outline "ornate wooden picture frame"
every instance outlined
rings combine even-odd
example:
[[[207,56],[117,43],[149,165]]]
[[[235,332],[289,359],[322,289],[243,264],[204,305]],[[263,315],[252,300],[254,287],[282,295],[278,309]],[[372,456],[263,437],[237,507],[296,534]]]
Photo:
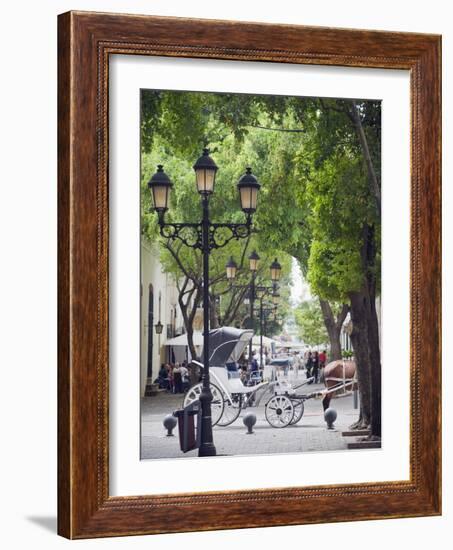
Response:
[[[59,268],[58,421],[58,533],[69,538],[81,538],[267,526],[433,515],[441,514],[441,244],[440,237],[441,217],[441,85],[440,80],[441,38],[435,35],[338,29],[81,12],[70,12],[59,16],[58,193]],[[111,54],[222,59],[229,60],[410,70],[411,130],[410,407],[410,480],[339,485],[124,497],[109,496],[109,296],[108,257],[109,233],[108,140],[109,58]]]

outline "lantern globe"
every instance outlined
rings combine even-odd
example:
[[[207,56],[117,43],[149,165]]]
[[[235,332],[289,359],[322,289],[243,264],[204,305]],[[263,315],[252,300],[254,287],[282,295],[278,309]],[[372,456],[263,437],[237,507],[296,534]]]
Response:
[[[148,186],[151,192],[153,201],[154,208],[156,212],[165,212],[168,208],[170,193],[173,184],[168,175],[164,172],[163,165],[158,165],[156,173],[151,177],[148,183]]]
[[[197,189],[200,194],[205,195],[213,194],[214,189],[215,179],[218,168],[213,159],[209,155],[209,149],[204,148],[201,156],[197,160],[193,166],[195,172]]]
[[[236,277],[237,265],[232,256],[230,258],[226,265],[226,272],[227,278],[228,280],[232,280]]]
[[[260,257],[255,250],[254,250],[249,257],[249,261],[250,269],[252,272],[256,272],[258,268]]]
[[[256,177],[252,173],[251,167],[247,167],[246,172],[240,179],[237,186],[239,192],[242,210],[247,214],[252,214],[256,211],[257,205],[258,192],[261,186]]]
[[[281,275],[281,266],[276,257],[274,261],[270,266],[271,278],[271,280],[274,282],[279,280]]]

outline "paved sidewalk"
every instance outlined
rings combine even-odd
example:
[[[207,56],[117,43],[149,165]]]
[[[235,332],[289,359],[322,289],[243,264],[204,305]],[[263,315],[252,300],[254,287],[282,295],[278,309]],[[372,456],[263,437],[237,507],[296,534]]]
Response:
[[[215,426],[213,430],[217,455],[241,455],[331,451],[347,449],[347,439],[341,436],[341,432],[349,427],[358,418],[358,410],[354,410],[352,396],[333,398],[331,405],[338,413],[334,430],[327,430],[323,415],[321,399],[315,398],[305,401],[305,413],[298,424],[284,428],[273,428],[266,422],[264,411],[264,398],[261,406],[246,409],[233,424],[227,427]],[[167,437],[162,422],[165,416],[182,407],[183,395],[161,393],[155,396],[142,398],[142,439],[141,458],[172,458],[198,455],[197,449],[184,454],[180,451],[176,427],[174,437]],[[258,418],[252,435],[247,434],[242,419],[245,412],[254,412]],[[321,385],[313,385],[303,388],[306,393],[325,388]]]

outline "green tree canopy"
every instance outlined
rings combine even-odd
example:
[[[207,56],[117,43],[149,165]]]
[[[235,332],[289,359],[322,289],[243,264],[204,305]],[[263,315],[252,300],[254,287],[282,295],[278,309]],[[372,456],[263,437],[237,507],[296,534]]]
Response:
[[[295,310],[294,315],[296,324],[299,330],[299,336],[305,343],[311,346],[325,344],[328,340],[328,336],[318,299],[303,301]]]
[[[326,300],[347,301],[349,292],[359,290],[367,270],[372,270],[379,280],[379,229],[380,213],[376,207],[375,194],[370,191],[369,170],[365,161],[353,114],[357,116],[367,138],[376,176],[380,180],[380,102],[318,99],[294,97],[144,90],[142,94],[142,230],[151,241],[157,237],[156,215],[148,213],[151,199],[145,185],[158,164],[163,164],[174,183],[168,220],[195,221],[199,219],[199,199],[195,190],[192,166],[204,146],[208,146],[219,168],[215,191],[210,203],[213,221],[238,222],[245,219],[239,207],[236,183],[249,165],[262,183],[254,225],[257,231],[247,246],[283,259],[285,253],[296,258],[309,282],[313,293]],[[233,254],[237,259],[243,257],[244,243],[234,242],[212,254],[212,280],[220,280],[228,257]],[[373,265],[364,266],[361,256],[364,241],[363,226],[372,224],[375,228],[377,260]],[[184,263],[192,274],[200,273],[200,256],[194,250],[184,250]],[[179,267],[167,250],[162,253],[162,261],[167,270],[177,274]]]

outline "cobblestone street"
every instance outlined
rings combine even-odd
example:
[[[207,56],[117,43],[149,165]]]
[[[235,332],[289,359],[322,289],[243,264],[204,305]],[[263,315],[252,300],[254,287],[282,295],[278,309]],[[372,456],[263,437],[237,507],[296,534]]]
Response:
[[[260,406],[246,409],[232,425],[226,427],[214,426],[214,440],[218,455],[241,455],[331,451],[347,449],[347,444],[352,438],[344,438],[341,432],[349,427],[358,418],[358,410],[353,409],[353,396],[333,398],[331,405],[338,413],[334,430],[327,430],[320,398],[315,398],[305,401],[305,413],[298,424],[279,429],[271,427],[265,419],[264,399]],[[183,395],[160,393],[158,395],[142,398],[142,417],[141,421],[142,439],[141,458],[171,458],[198,455],[197,449],[184,454],[180,450],[176,427],[174,431],[175,437],[168,437],[162,423],[165,416],[182,407]],[[258,418],[254,429],[254,434],[248,435],[242,419],[245,412],[254,412]],[[309,386],[304,392],[308,393],[325,388],[321,384]]]

